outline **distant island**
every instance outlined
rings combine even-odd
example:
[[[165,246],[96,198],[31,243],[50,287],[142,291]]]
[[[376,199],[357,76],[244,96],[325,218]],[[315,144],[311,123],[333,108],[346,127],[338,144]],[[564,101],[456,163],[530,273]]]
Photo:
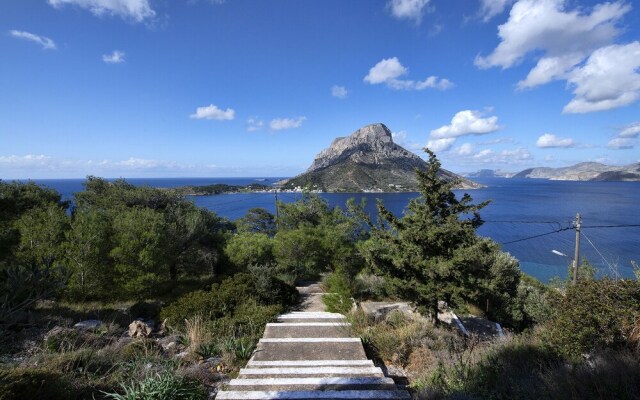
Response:
[[[276,183],[284,190],[300,190],[304,189],[325,192],[415,192],[418,188],[416,169],[426,170],[427,164],[423,159],[393,142],[391,131],[381,122],[360,128],[347,137],[337,137],[330,146],[318,154],[306,172],[295,177]],[[458,189],[475,189],[483,186],[441,168],[439,176],[447,180],[458,180]]]
[[[498,169],[497,170],[489,169],[482,169],[477,171],[463,174],[466,178],[511,178],[516,173],[503,171]]]
[[[252,184],[246,185],[213,184],[198,186],[183,186],[166,190],[172,190],[182,195],[191,196],[201,196],[222,194],[239,193],[267,192],[276,190],[273,186],[255,183],[250,183]]]
[[[525,178],[574,181],[640,181],[640,163],[636,163],[624,166],[612,166],[594,162],[584,162],[572,166],[560,168],[551,168],[547,167],[533,168],[526,169],[514,175],[513,178]]]

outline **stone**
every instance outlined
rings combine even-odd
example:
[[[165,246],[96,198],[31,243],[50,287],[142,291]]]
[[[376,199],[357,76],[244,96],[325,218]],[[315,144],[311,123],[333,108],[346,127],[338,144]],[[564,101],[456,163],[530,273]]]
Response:
[[[385,318],[391,311],[395,311],[400,312],[405,315],[412,318],[415,314],[412,308],[409,303],[405,302],[362,302],[360,305],[361,309],[368,315],[373,316],[376,320],[380,320]]]
[[[128,335],[135,338],[144,337],[149,337],[153,331],[154,323],[151,321],[134,320],[129,326]]]
[[[102,321],[98,320],[86,320],[77,323],[72,327],[79,330],[82,330],[91,331],[98,328],[103,324]]]

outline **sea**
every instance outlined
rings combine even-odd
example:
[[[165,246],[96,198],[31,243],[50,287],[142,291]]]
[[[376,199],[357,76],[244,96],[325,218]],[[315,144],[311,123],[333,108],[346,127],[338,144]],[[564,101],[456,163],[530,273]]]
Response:
[[[491,201],[480,213],[485,222],[478,230],[479,235],[488,237],[501,244],[502,248],[518,259],[522,270],[546,283],[555,278],[567,279],[568,268],[574,256],[576,236],[572,227],[577,213],[581,214],[582,224],[580,246],[580,258],[584,257],[596,267],[598,276],[630,278],[635,277],[632,261],[640,262],[640,182],[591,182],[555,181],[536,179],[476,178],[477,182],[484,184],[485,188],[467,191],[476,202]],[[239,219],[251,208],[262,207],[275,214],[276,193],[238,193],[204,196],[191,196],[190,201],[231,220]],[[365,199],[366,211],[375,216],[377,199],[381,199],[390,211],[401,216],[410,200],[417,197],[417,193],[325,193],[320,195],[332,206],[344,207],[348,199],[353,198],[358,202]],[[232,185],[246,185],[252,183],[273,184],[284,177],[252,178],[132,178],[126,180],[135,185],[146,185],[163,188],[220,183]],[[73,193],[84,190],[84,179],[41,179],[34,182],[57,190],[66,199],[73,200]],[[299,193],[277,193],[277,200],[292,203],[303,196]],[[459,197],[465,191],[456,191]]]

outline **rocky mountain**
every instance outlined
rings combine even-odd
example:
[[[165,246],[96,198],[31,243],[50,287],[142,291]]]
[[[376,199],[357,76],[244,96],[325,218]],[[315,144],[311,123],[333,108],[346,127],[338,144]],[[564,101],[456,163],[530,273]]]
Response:
[[[356,192],[379,191],[383,192],[404,191],[417,191],[416,168],[426,169],[427,163],[415,154],[394,143],[391,132],[384,124],[379,123],[366,126],[357,130],[350,136],[336,138],[330,146],[318,154],[311,165],[305,173],[280,183],[283,189],[303,188],[331,192]],[[483,187],[442,168],[440,172],[445,179],[461,179],[459,187],[466,189]]]
[[[475,172],[468,173],[462,175],[468,178],[509,178],[515,174],[511,172],[506,172],[499,169],[495,170],[491,169],[482,169]]]
[[[584,162],[569,167],[559,168],[550,168],[546,167],[526,169],[514,175],[513,178],[530,178],[556,180],[585,181],[640,181],[640,163],[637,163],[624,166],[612,166],[594,162]]]

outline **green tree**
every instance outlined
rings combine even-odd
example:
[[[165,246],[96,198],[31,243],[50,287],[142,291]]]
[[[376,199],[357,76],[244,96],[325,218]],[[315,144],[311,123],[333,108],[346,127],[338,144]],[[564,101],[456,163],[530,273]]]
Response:
[[[15,223],[23,214],[32,209],[38,207],[42,208],[55,203],[65,210],[68,206],[68,203],[62,201],[59,193],[52,189],[40,186],[32,182],[23,183],[19,182],[15,182],[7,183],[0,180],[0,270],[2,265],[11,261],[15,261],[14,257],[20,242],[20,235]]]
[[[242,232],[235,235],[228,240],[224,252],[227,257],[237,268],[244,269],[252,265],[266,265],[274,262],[273,249],[273,239],[263,233]]]
[[[69,270],[71,274],[67,289],[73,297],[85,298],[109,298],[113,289],[113,266],[109,253],[112,247],[111,239],[112,231],[111,220],[106,212],[91,208],[81,208],[74,211],[71,227],[67,232],[66,236],[65,253]]]
[[[118,213],[113,222],[114,233],[113,238],[114,246],[110,253],[115,262],[116,282],[124,294],[143,298],[153,293],[158,285],[169,281],[169,270],[166,260],[166,251],[168,247],[163,234],[166,225],[162,215],[149,208],[131,208]]]
[[[306,226],[316,226],[320,225],[324,222],[332,215],[327,202],[316,194],[310,193],[304,193],[302,199],[292,203],[278,202],[279,215],[278,226],[280,230],[286,230],[295,229]]]
[[[56,263],[61,263],[64,253],[63,245],[65,240],[65,233],[69,225],[69,218],[64,209],[57,204],[53,203],[43,206],[38,206],[27,211],[15,222],[20,236],[20,242],[17,257],[23,264],[34,265],[46,270],[51,270]]]
[[[365,259],[374,270],[384,275],[397,294],[414,302],[435,319],[440,299],[454,306],[464,306],[467,301],[480,305],[492,292],[490,281],[494,278],[492,268],[496,263],[497,246],[488,240],[482,239],[476,234],[476,230],[483,222],[478,212],[489,202],[474,204],[470,195],[465,194],[458,200],[452,190],[456,182],[441,180],[437,174],[441,166],[434,153],[427,149],[429,159],[426,171],[417,170],[420,196],[410,201],[404,216],[399,218],[386,209],[382,203],[378,202],[379,224],[370,223],[372,237],[360,246]],[[520,273],[515,274],[508,264],[506,268],[496,267],[511,272],[513,276],[494,288],[500,292],[515,293]]]
[[[274,236],[276,232],[275,216],[263,208],[250,208],[244,216],[236,221],[237,229],[239,233],[249,232],[265,234],[269,236]]]
[[[195,206],[194,204],[183,199],[176,199],[173,203],[167,206],[163,212],[165,220],[165,228],[164,233],[168,247],[166,254],[171,280],[175,283],[180,272],[190,272],[196,275],[201,275],[205,272],[215,275],[215,267],[218,262],[224,240],[223,235],[228,226],[214,213]]]
[[[296,279],[316,277],[322,270],[325,266],[323,262],[325,258],[320,237],[317,228],[309,227],[303,227],[297,229],[278,232],[274,238],[273,247],[273,251],[279,268]]]

